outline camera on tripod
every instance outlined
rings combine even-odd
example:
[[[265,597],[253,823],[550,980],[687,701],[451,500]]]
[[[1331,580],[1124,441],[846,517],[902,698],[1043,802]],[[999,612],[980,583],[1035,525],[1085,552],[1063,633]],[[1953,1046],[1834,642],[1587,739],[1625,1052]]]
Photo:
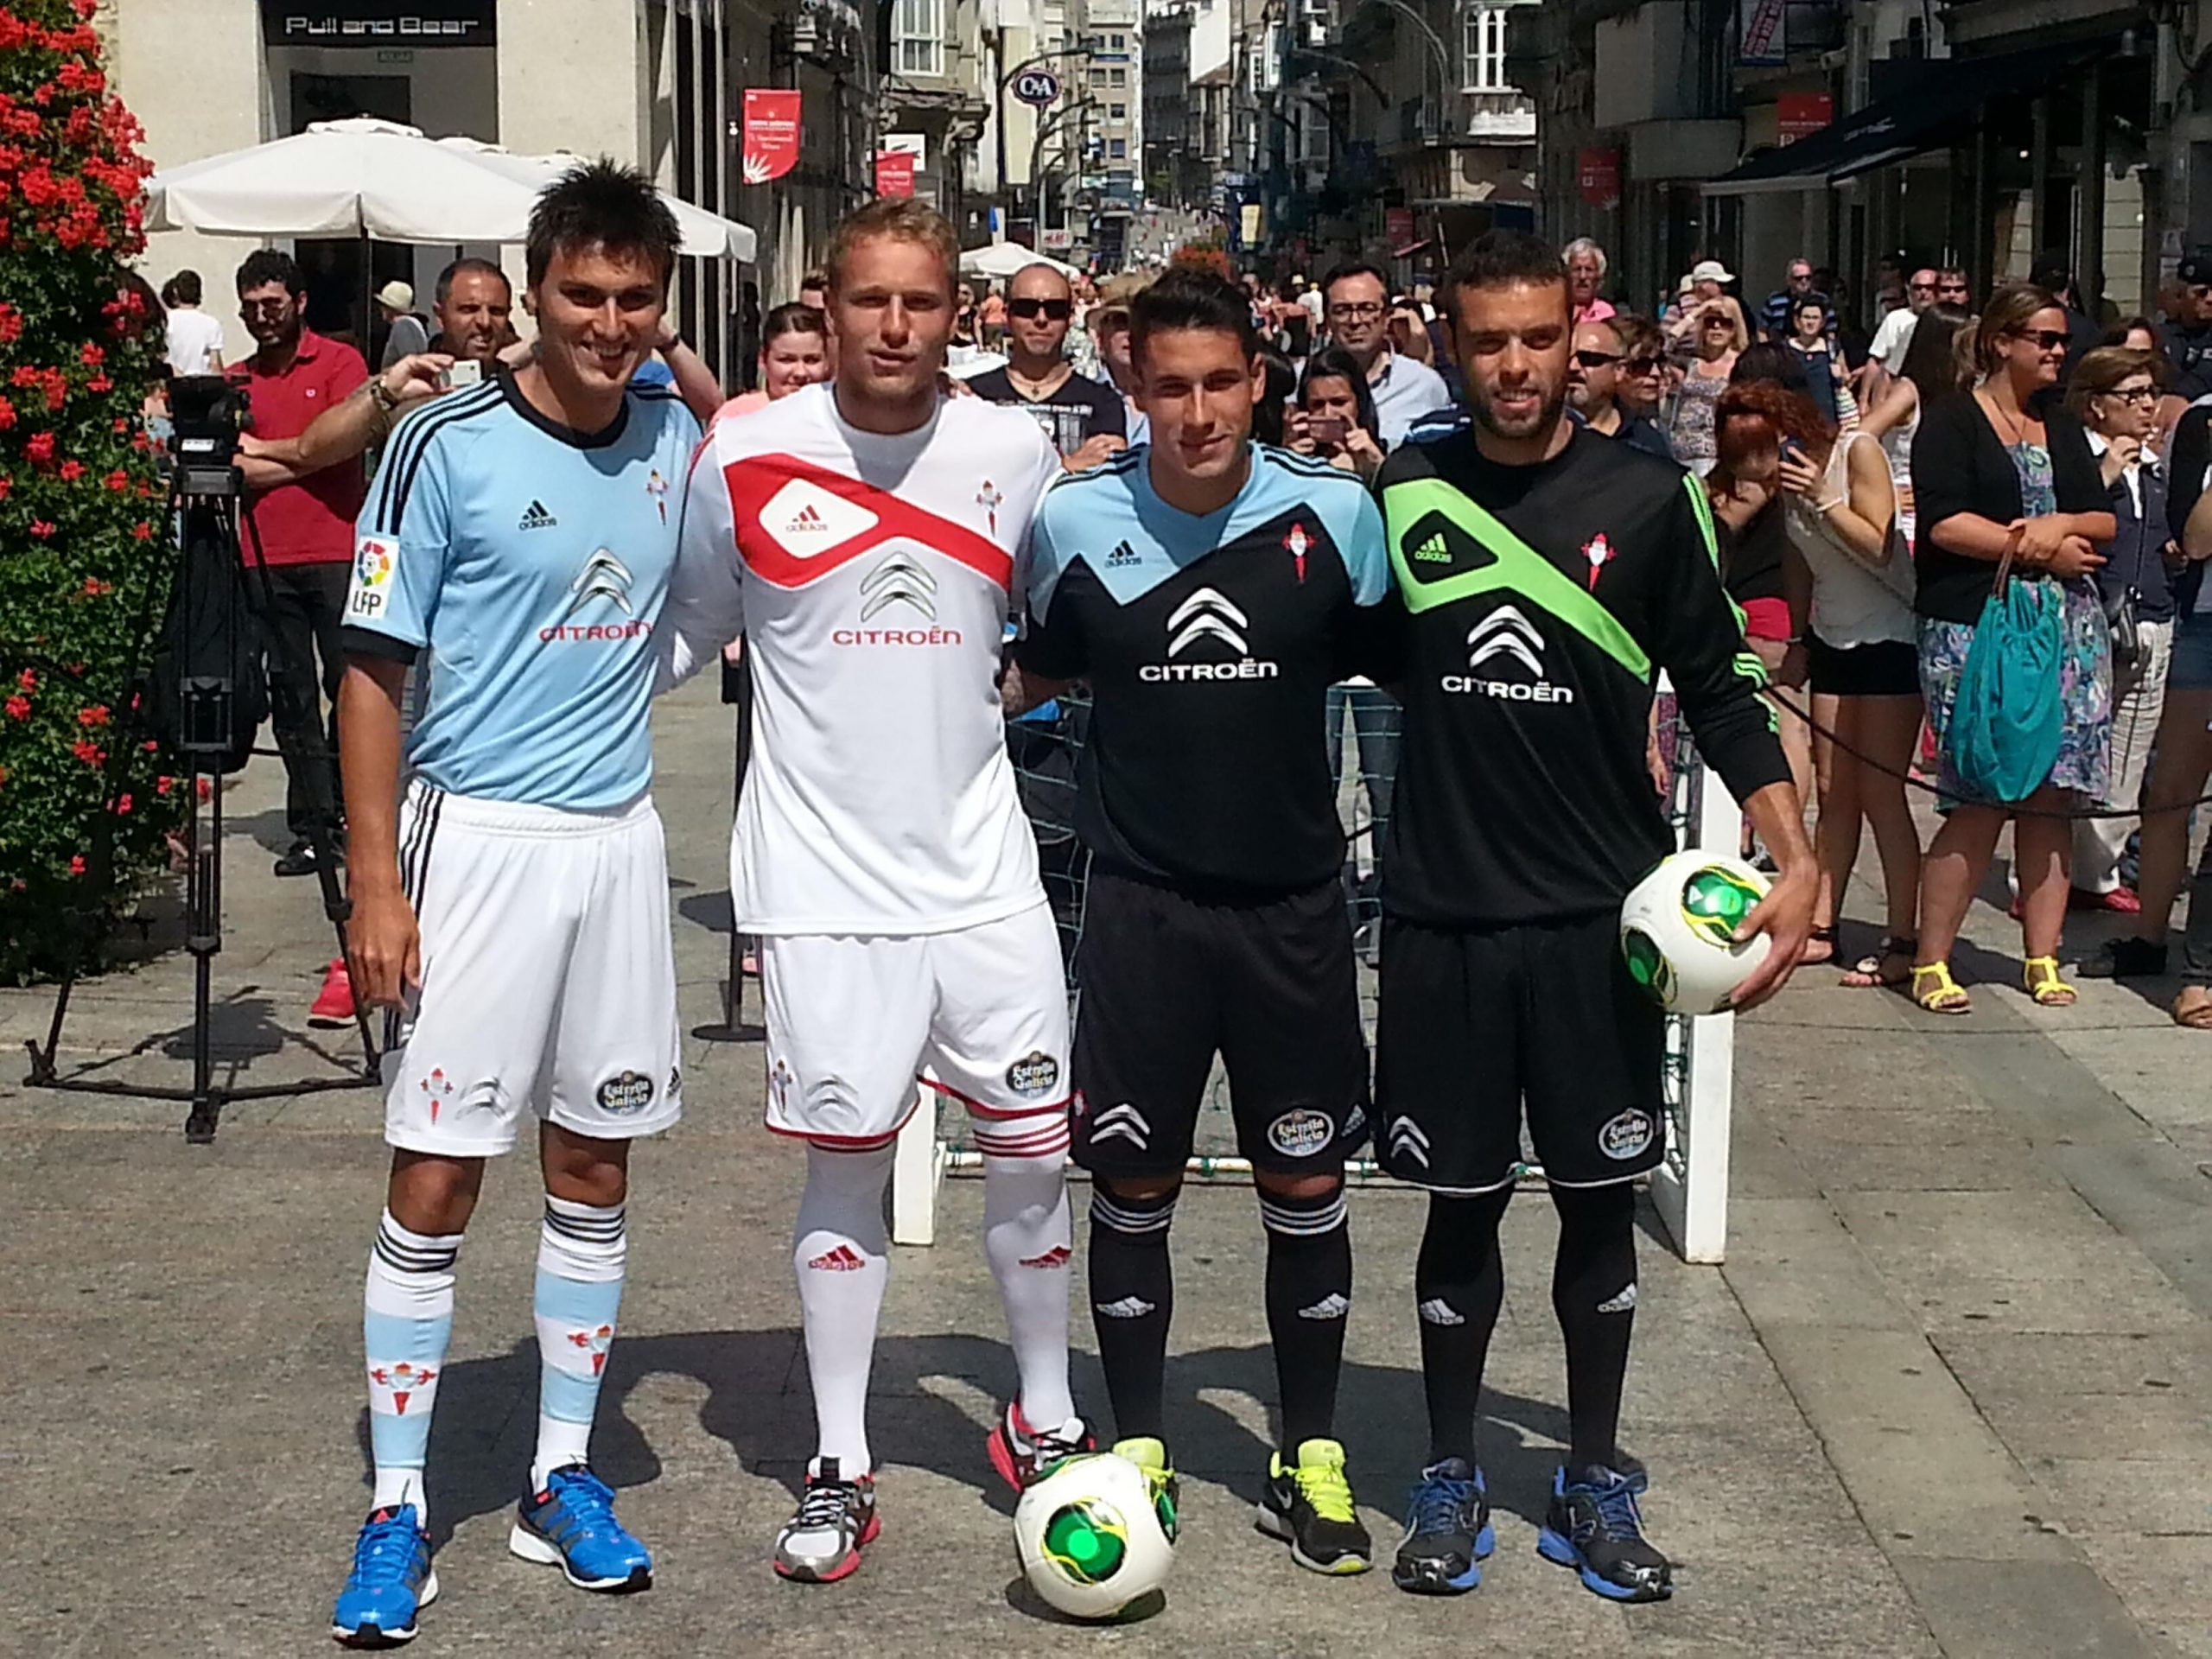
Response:
[[[180,494],[232,496],[238,492],[234,469],[240,435],[252,426],[247,391],[219,374],[178,377],[169,383],[168,397],[173,429],[171,448],[178,469],[177,484]]]

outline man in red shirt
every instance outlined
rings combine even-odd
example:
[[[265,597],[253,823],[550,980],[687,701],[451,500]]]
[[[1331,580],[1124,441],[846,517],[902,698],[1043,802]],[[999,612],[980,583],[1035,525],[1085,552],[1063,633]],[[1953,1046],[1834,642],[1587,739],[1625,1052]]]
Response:
[[[272,713],[288,767],[287,824],[292,844],[274,867],[278,875],[311,874],[317,868],[313,831],[320,827],[335,840],[340,825],[335,704],[344,667],[340,631],[352,560],[353,527],[365,500],[365,483],[358,456],[315,470],[263,456],[241,456],[251,529],[241,531],[249,563],[257,543],[270,576],[270,598],[264,620]],[[305,283],[295,261],[282,251],[262,250],[249,255],[236,273],[241,318],[257,344],[257,351],[232,373],[248,388],[255,435],[266,441],[297,436],[320,413],[350,396],[367,378],[365,361],[353,347],[321,336],[305,326]],[[257,601],[263,591],[256,580],[247,590]]]

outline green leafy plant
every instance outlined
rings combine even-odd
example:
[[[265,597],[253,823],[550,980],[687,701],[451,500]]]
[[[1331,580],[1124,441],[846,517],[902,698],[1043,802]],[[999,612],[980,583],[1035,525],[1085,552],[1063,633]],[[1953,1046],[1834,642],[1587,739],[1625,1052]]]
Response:
[[[95,934],[100,912],[129,902],[167,861],[166,836],[183,817],[185,788],[152,740],[137,733],[130,665],[143,659],[143,618],[157,620],[173,561],[162,484],[141,410],[163,351],[159,305],[125,264],[143,250],[141,129],[107,88],[89,0],[0,0],[0,983],[47,973]]]

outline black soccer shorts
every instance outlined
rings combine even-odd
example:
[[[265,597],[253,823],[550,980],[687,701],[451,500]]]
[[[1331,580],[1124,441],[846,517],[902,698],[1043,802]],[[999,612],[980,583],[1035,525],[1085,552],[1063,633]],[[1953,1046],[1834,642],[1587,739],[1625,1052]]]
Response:
[[[1225,1065],[1239,1150],[1259,1170],[1288,1174],[1335,1173],[1368,1134],[1368,1061],[1357,1005],[1357,972],[1343,890],[1336,880],[1287,898],[1257,904],[1212,904],[1093,868],[1076,966],[1079,988],[1073,1046],[1073,1159],[1101,1176],[1179,1176],[1192,1148],[1196,1123],[1216,1052]]]
[[[1553,1185],[1590,1187],[1630,1179],[1657,1166],[1664,1155],[1665,1119],[1661,1096],[1665,1034],[1663,1013],[1628,975],[1618,945],[1617,917],[1610,914],[1574,920],[1469,931],[1439,930],[1386,916],[1382,944],[1376,1065],[1376,1148],[1382,1168],[1396,1179],[1440,1192],[1472,1196],[1508,1185],[1520,1154],[1523,1106],[1535,1154]]]

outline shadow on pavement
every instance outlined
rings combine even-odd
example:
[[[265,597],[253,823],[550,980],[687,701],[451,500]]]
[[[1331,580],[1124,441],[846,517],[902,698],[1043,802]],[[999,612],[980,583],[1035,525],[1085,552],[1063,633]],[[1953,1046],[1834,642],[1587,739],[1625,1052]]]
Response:
[[[815,1445],[795,1327],[623,1337],[614,1344],[593,1441],[594,1471],[617,1490],[656,1482],[663,1462],[624,1409],[625,1398],[648,1376],[690,1376],[707,1388],[699,1424],[730,1447],[747,1471],[777,1478],[797,1498]],[[982,1430],[960,1403],[919,1385],[931,1378],[981,1386],[1001,1401],[1013,1385],[1011,1357],[1002,1340],[978,1336],[885,1337],[876,1349],[871,1421],[880,1458],[975,1487],[997,1511],[1011,1516],[1014,1497],[989,1470]],[[535,1432],[536,1342],[525,1339],[501,1357],[454,1362],[441,1379],[429,1461],[434,1541],[442,1546],[467,1519],[506,1510],[521,1497]],[[1172,1355],[1166,1369],[1166,1430],[1179,1470],[1257,1503],[1272,1447],[1209,1395],[1241,1395],[1267,1403],[1276,1395],[1272,1349],[1258,1344]],[[1356,1483],[1367,1502],[1389,1512],[1427,1454],[1420,1375],[1410,1370],[1347,1363],[1340,1387],[1338,1418]],[[1494,1505],[1538,1521],[1567,1426],[1563,1410],[1554,1405],[1486,1389],[1481,1425],[1482,1456]],[[1077,1398],[1103,1421],[1106,1395],[1095,1356],[1076,1354]],[[367,1411],[355,1423],[365,1489],[370,1465]]]

